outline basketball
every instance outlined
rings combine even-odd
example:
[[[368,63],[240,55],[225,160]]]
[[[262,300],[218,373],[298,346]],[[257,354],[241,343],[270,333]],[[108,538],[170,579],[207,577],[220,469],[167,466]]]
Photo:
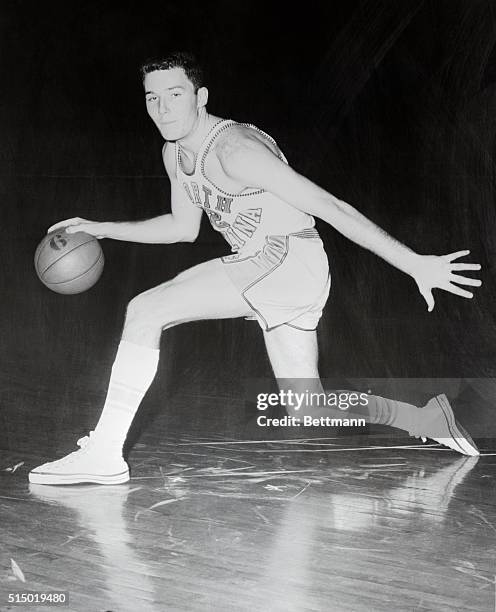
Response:
[[[104,265],[104,256],[98,240],[93,236],[84,232],[79,232],[72,234],[67,234],[64,229],[60,229],[46,235],[36,249],[34,263],[37,275],[43,284],[50,289],[61,294],[77,294],[85,291],[94,285],[101,276]]]

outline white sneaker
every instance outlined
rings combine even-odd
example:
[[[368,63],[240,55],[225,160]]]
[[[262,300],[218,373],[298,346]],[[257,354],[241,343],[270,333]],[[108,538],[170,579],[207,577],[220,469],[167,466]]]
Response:
[[[77,441],[80,450],[71,453],[61,459],[43,464],[33,469],[29,474],[29,481],[36,484],[57,485],[86,483],[109,484],[120,484],[128,481],[130,477],[127,464],[120,455],[110,456],[95,445],[95,441],[91,437],[94,432],[90,432],[90,436],[85,436]]]
[[[452,409],[446,395],[442,394],[431,399],[424,407],[417,411],[416,416],[417,423],[415,423],[413,430],[409,432],[411,436],[419,437],[423,439],[429,438],[462,454],[470,456],[478,456],[480,453],[475,443],[467,432],[456,420]]]

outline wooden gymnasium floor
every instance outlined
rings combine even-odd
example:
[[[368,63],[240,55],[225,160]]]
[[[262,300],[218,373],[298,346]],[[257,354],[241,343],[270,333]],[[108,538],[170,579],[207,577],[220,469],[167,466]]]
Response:
[[[0,453],[1,538],[0,567],[0,610],[72,610],[80,612],[225,611],[295,612],[312,611],[472,611],[494,612],[496,603],[496,494],[493,477],[496,458],[492,453],[469,459],[434,445],[420,446],[415,440],[335,435],[326,430],[265,442],[247,434],[237,418],[216,425],[214,405],[192,428],[194,406],[175,419],[161,415],[143,434],[129,454],[133,477],[129,484],[111,487],[91,485],[56,487],[28,485],[27,472],[33,466],[54,456],[38,441],[30,454]],[[70,604],[65,607],[12,606],[7,603],[8,592],[69,590]],[[57,457],[71,448],[77,433],[58,441]]]

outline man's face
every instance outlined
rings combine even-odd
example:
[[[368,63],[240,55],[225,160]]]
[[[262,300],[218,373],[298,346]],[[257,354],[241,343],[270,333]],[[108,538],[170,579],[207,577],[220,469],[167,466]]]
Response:
[[[183,68],[174,68],[166,70],[157,70],[145,75],[144,84],[147,112],[157,126],[164,139],[168,141],[174,141],[185,138],[192,130],[197,120],[199,111],[206,104],[206,88],[200,88],[197,95],[192,82],[187,78]]]

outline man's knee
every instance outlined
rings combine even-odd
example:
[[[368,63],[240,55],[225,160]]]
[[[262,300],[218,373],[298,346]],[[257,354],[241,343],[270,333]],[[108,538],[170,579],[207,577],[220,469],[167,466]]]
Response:
[[[174,312],[179,310],[174,297],[174,292],[168,287],[163,287],[159,290],[142,292],[130,300],[127,306],[126,319],[126,323],[140,322],[141,325],[147,324],[151,327],[162,327],[168,324],[174,317]]]

